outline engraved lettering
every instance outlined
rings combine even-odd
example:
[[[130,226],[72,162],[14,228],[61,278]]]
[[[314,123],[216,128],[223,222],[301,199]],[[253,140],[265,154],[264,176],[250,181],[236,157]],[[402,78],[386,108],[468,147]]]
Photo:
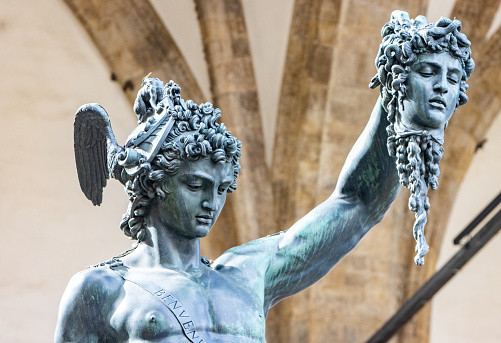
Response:
[[[173,298],[172,295],[168,294],[167,295],[161,298],[161,300],[164,300],[169,298]]]
[[[183,310],[179,315],[179,317],[182,317],[189,318],[189,315],[184,315],[183,317],[183,314],[187,311]]]
[[[193,329],[193,332],[195,332],[194,328],[195,326],[192,320],[189,321],[182,324],[184,329],[188,331],[186,332],[191,332]]]
[[[160,290],[154,293],[154,295],[159,296],[163,295],[165,292],[163,289],[160,289]]]
[[[183,306],[180,305],[176,307],[176,306],[178,303],[178,301],[176,300],[172,302],[167,305],[171,306],[169,305],[174,304],[173,309],[177,309]]]
[[[197,335],[196,337],[195,334],[196,336],[196,331],[191,332],[192,336],[191,337],[192,340],[196,338],[200,338],[201,337]]]

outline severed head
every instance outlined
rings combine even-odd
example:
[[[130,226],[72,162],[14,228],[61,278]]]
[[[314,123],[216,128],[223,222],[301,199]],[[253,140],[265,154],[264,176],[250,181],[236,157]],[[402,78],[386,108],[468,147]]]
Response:
[[[414,225],[414,236],[417,241],[415,263],[421,266],[424,262],[423,258],[429,249],[424,238],[424,230],[430,205],[427,195],[428,188],[438,188],[439,164],[443,154],[444,131],[455,110],[469,100],[465,93],[468,88],[467,81],[475,66],[471,54],[470,43],[461,30],[461,22],[443,17],[435,23],[428,24],[424,15],[411,20],[405,11],[394,11],[389,22],[382,29],[383,39],[375,62],[378,72],[371,81],[370,88],[380,87],[383,107],[387,114],[389,124],[387,128],[388,137],[387,144],[389,154],[397,158],[396,163],[400,181],[406,187],[410,189],[409,208],[416,213],[416,221]]]

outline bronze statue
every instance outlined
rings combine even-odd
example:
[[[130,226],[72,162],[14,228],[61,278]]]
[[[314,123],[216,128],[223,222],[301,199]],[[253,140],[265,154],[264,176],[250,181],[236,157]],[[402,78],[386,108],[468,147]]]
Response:
[[[348,156],[333,194],[287,230],[231,249],[212,262],[200,256],[200,238],[208,234],[223,206],[227,195],[236,189],[241,143],[217,120],[221,113],[209,103],[199,105],[181,98],[179,86],[171,81],[166,86],[158,79],[145,78],[134,107],[140,123],[122,148],[116,143],[106,111],[96,104],[83,105],[75,116],[75,153],[80,184],[85,195],[95,204],[101,204],[103,188],[111,175],[125,186],[130,202],[120,226],[126,235],[139,241],[135,248],[109,261],[77,273],[70,282],[62,299],[55,337],[56,342],[114,342],[137,341],[180,342],[263,342],[265,338],[265,319],[270,308],[281,300],[302,290],[319,280],[357,244],[369,229],[380,221],[400,190],[399,181],[411,188],[411,203],[418,214],[428,209],[422,183],[435,187],[438,174],[437,142],[441,142],[445,125],[458,105],[466,102],[466,81],[473,68],[468,41],[460,33],[458,22],[443,18],[434,25],[424,25],[422,16],[412,23],[405,12],[395,12],[383,31],[384,40],[377,60],[378,74],[373,80],[372,87],[382,84],[381,93],[365,129]],[[398,174],[394,164],[397,155]]]

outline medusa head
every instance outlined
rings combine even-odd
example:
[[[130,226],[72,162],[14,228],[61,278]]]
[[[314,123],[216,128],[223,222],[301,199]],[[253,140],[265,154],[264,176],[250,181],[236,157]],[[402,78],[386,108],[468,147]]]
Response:
[[[443,154],[443,133],[451,116],[458,106],[465,104],[469,100],[465,93],[468,88],[467,81],[474,68],[469,41],[461,31],[461,22],[455,19],[442,18],[435,23],[427,24],[425,17],[419,16],[414,20],[410,20],[409,15],[402,11],[394,11],[390,20],[382,29],[383,39],[376,60],[377,74],[372,80],[370,87],[375,88],[380,84],[383,108],[387,111],[388,125],[387,129],[388,135],[387,145],[390,156],[395,156],[400,182],[410,190],[409,208],[416,213],[416,221],[414,225],[414,236],[417,242],[415,262],[420,265],[424,264],[423,259],[429,248],[424,238],[424,227],[429,209],[428,188],[438,188],[439,164]]]

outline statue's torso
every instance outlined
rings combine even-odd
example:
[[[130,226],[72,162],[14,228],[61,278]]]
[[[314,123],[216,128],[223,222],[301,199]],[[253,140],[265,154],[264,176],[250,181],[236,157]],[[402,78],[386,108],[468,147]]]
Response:
[[[217,271],[204,265],[203,269],[187,273],[162,268],[150,269],[130,268],[127,273],[127,278],[131,280],[150,280],[173,295],[186,310],[196,326],[197,332],[209,342],[264,342],[265,314],[263,308],[263,291],[251,286],[248,280],[242,280],[242,271],[226,268]],[[115,301],[109,321],[111,332],[116,332],[118,341],[188,342],[182,330],[181,325],[171,311],[157,298],[132,282],[122,280],[122,287]]]

